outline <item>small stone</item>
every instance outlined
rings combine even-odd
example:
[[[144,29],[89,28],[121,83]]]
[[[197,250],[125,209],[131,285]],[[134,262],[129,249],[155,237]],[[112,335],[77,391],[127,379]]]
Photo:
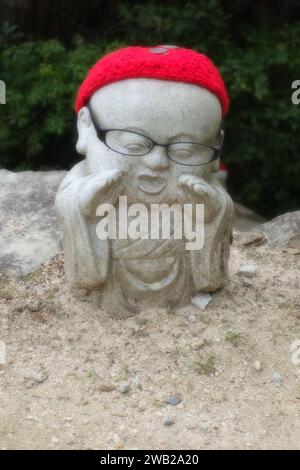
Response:
[[[297,255],[300,251],[300,234],[295,234],[289,239],[288,246],[293,249],[297,252]]]
[[[114,449],[123,449],[125,445],[124,441],[120,437],[118,434],[114,434],[112,438],[113,445]]]
[[[142,401],[137,405],[137,410],[140,412],[144,412],[146,409],[146,403]]]
[[[199,427],[201,431],[206,432],[208,431],[209,427],[207,423],[201,423]]]
[[[293,312],[293,316],[297,319],[300,319],[300,310],[297,310]]]
[[[244,286],[242,287],[246,287],[250,288],[253,287],[253,283],[248,279],[243,279],[242,285]]]
[[[188,322],[191,323],[195,323],[196,321],[196,316],[194,314],[190,314],[187,318]]]
[[[27,307],[27,303],[24,301],[20,301],[16,303],[15,304],[11,309],[12,313],[20,313],[24,311]]]
[[[24,375],[25,382],[26,380],[27,382],[27,386],[30,387],[34,385],[40,384],[44,382],[48,377],[46,373],[45,373],[41,370],[27,370]]]
[[[131,381],[133,385],[134,384],[139,390],[142,390],[142,386],[140,378],[138,376],[134,376]]]
[[[204,348],[205,343],[204,340],[201,339],[193,342],[192,342],[190,346],[192,350],[200,350],[203,346]]]
[[[28,302],[27,306],[30,312],[36,312],[40,311],[40,310],[42,306],[42,302],[38,300],[30,302]]]
[[[127,381],[123,381],[121,382],[120,383],[120,389],[121,393],[125,394],[129,393],[130,389],[130,383]]]
[[[193,305],[200,309],[200,310],[204,310],[208,304],[209,304],[212,299],[212,297],[211,295],[207,293],[208,294],[199,294],[193,297],[191,301]]]
[[[255,362],[254,360],[253,367],[257,372],[261,371],[262,368],[261,363],[260,361],[256,360]]]
[[[89,401],[85,398],[81,398],[80,402],[79,400],[79,405],[81,406],[85,406],[89,404]]]
[[[251,278],[255,276],[257,271],[257,266],[253,264],[249,264],[247,265],[242,265],[239,269],[238,273],[243,276],[246,277]]]
[[[114,386],[116,385],[108,384],[103,383],[105,384],[100,384],[98,388],[99,391],[108,393],[114,391],[116,387]]]
[[[163,424],[165,425],[163,426],[171,426],[176,423],[175,422],[175,421],[173,417],[168,415],[164,418]]]
[[[65,422],[69,422],[68,423],[73,421],[74,419],[75,418],[71,416],[67,416],[63,418]]]
[[[282,375],[278,372],[274,372],[272,376],[272,382],[274,383],[278,386],[282,385],[283,379]]]
[[[71,445],[72,444],[74,444],[74,436],[72,433],[71,435],[67,437],[67,443]]]
[[[178,396],[174,395],[176,396],[169,397],[171,398],[166,399],[165,403],[169,405],[175,406],[182,402],[182,399]]]
[[[31,415],[27,415],[26,418],[26,420],[38,422],[39,420],[40,419],[36,416]]]

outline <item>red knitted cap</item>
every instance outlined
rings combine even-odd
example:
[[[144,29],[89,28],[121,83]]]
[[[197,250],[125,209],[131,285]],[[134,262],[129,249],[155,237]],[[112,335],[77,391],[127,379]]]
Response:
[[[123,48],[108,54],[99,60],[89,71],[85,79],[79,88],[76,100],[75,108],[77,112],[85,105],[94,92],[106,85],[115,82],[126,79],[135,78],[152,78],[162,80],[167,80],[190,83],[206,89],[217,96],[221,104],[223,116],[228,112],[229,100],[224,82],[218,70],[209,58],[202,54],[190,49],[174,46],[163,46],[145,47],[135,46]]]

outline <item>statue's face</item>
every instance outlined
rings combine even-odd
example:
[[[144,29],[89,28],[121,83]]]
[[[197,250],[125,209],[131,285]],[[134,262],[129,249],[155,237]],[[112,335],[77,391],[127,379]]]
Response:
[[[108,85],[97,91],[91,98],[90,103],[96,121],[101,129],[124,129],[131,130],[148,137],[159,144],[167,144],[186,141],[215,146],[219,144],[219,133],[221,121],[221,106],[219,100],[210,92],[197,86],[190,84],[152,79],[128,79]],[[137,157],[128,155],[122,155],[110,149],[98,139],[87,108],[83,108],[80,112],[78,118],[79,140],[84,141],[88,167],[90,172],[94,174],[100,173],[106,169],[116,169],[124,171],[124,179],[125,189],[129,202],[159,203],[163,202],[172,203],[178,199],[178,186],[177,179],[180,174],[192,174],[200,177],[210,172],[213,165],[193,166],[186,166],[169,160],[166,154],[166,149],[156,146],[146,155]]]

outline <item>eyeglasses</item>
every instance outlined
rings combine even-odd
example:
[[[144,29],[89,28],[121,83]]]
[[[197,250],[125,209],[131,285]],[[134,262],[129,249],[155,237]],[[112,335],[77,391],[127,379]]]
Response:
[[[221,147],[216,147],[194,142],[184,141],[163,145],[156,142],[148,137],[130,130],[118,129],[101,129],[97,123],[93,112],[89,103],[87,106],[90,113],[91,119],[97,135],[98,139],[106,145],[110,149],[120,154],[135,157],[141,157],[149,154],[154,147],[157,146],[165,148],[167,156],[171,161],[181,165],[192,166],[199,166],[208,164],[218,159],[220,155]]]

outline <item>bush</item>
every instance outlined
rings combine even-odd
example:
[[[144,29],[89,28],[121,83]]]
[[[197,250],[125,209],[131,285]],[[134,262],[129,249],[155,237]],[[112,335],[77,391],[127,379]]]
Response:
[[[0,160],[1,166],[11,169],[64,168],[68,167],[75,162],[77,158],[74,149],[76,133],[75,117],[73,108],[78,85],[83,79],[89,67],[103,54],[116,47],[116,43],[106,47],[98,45],[87,45],[78,39],[72,48],[68,50],[58,40],[27,42],[4,49],[1,59],[1,76],[7,85],[7,105],[3,108],[0,126],[1,155]]]
[[[181,44],[209,55],[220,69],[227,85],[231,103],[230,112],[224,123],[226,136],[223,160],[230,168],[230,190],[236,199],[266,216],[274,216],[285,211],[300,208],[300,160],[298,156],[300,145],[299,119],[300,108],[291,103],[291,82],[300,78],[300,23],[293,11],[283,10],[282,3],[275,2],[266,10],[266,2],[261,1],[183,0],[167,1],[149,0],[140,4],[130,1],[116,3],[119,13],[115,17],[114,31],[118,31],[118,41],[113,43],[99,42],[98,31],[94,32],[95,41],[91,45],[78,37],[68,48],[58,40],[22,42],[18,45],[10,45],[0,37],[0,78],[7,82],[7,105],[1,108],[0,137],[1,145],[0,166],[11,169],[68,168],[77,160],[74,149],[76,127],[73,106],[77,88],[89,68],[101,55],[124,44]]]

